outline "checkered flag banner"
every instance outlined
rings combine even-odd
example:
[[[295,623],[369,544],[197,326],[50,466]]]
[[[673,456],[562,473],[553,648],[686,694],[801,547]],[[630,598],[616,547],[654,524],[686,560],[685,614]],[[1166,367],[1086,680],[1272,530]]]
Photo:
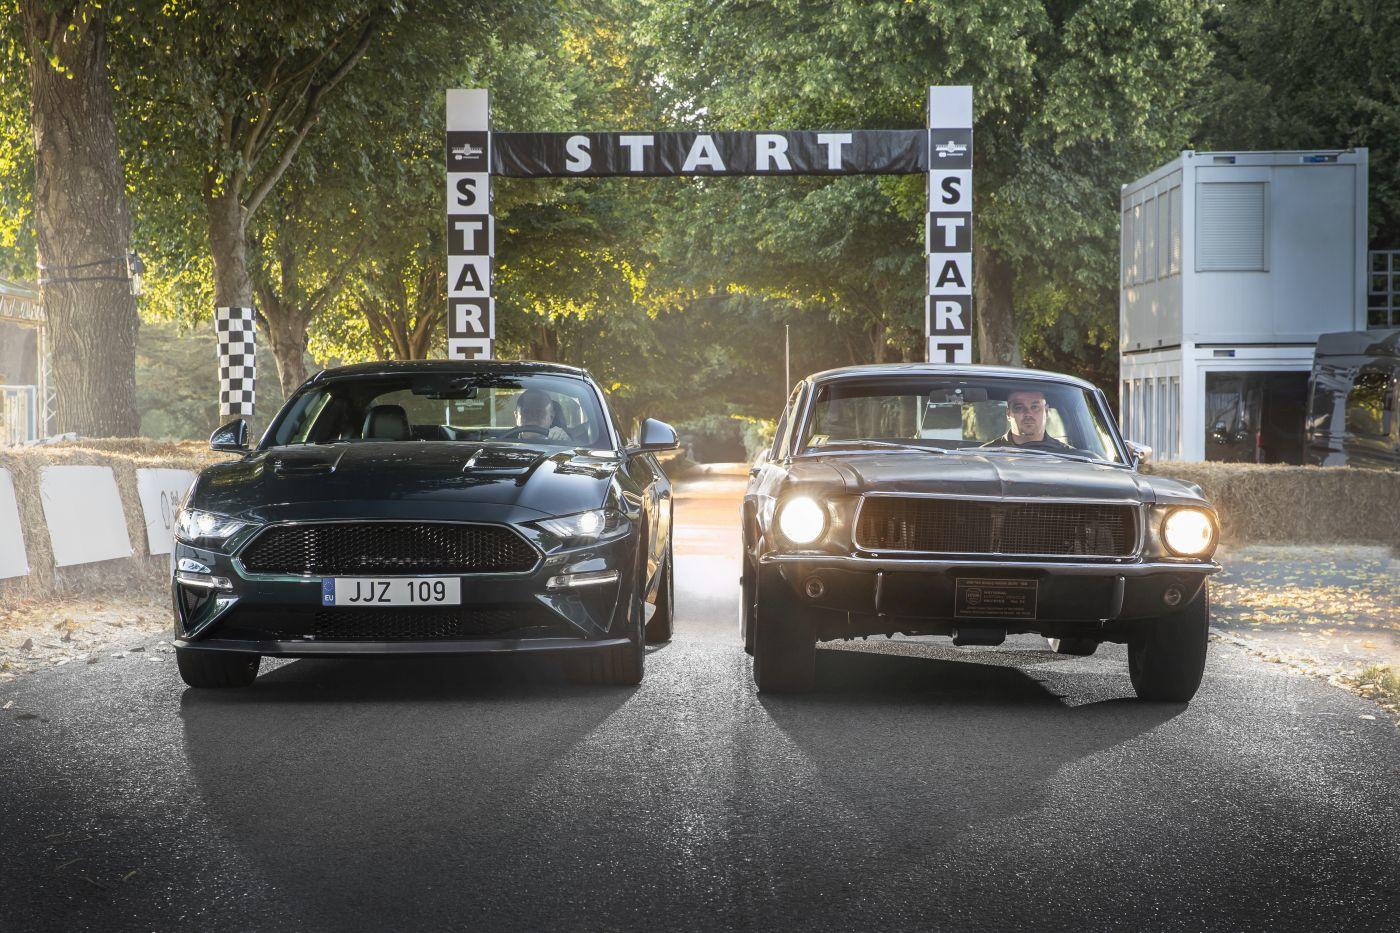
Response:
[[[216,325],[219,359],[220,417],[254,414],[256,369],[255,356],[255,322],[254,309],[250,307],[217,307],[216,312]]]

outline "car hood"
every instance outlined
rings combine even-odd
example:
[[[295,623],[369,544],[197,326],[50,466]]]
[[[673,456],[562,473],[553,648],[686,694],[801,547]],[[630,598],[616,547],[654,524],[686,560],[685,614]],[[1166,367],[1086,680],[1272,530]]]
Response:
[[[518,512],[526,517],[565,514],[603,506],[619,462],[612,454],[598,455],[579,450],[556,452],[540,449],[468,443],[403,441],[399,442],[362,442],[274,448],[254,453],[238,461],[211,466],[202,473],[189,501],[193,507],[263,521],[337,517],[396,517],[507,520]]]
[[[796,459],[789,473],[789,482],[831,485],[840,482],[847,492],[858,494],[870,492],[1008,497],[1089,499],[1110,502],[1202,502],[1199,490],[1163,477],[1147,476],[1119,466],[1033,454],[983,453],[965,449],[944,454],[897,451],[834,453]]]

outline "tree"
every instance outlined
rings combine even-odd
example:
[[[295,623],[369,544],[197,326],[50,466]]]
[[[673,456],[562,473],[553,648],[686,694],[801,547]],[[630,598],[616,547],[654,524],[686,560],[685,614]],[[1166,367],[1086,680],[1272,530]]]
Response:
[[[974,247],[977,340],[983,362],[1020,362],[1017,303],[1046,280],[1101,296],[1116,276],[1117,185],[1186,141],[1193,122],[1185,76],[1200,72],[1207,60],[1198,4],[1192,0],[1095,0],[1074,4],[1032,0],[797,3],[789,0],[701,5],[678,0],[660,0],[647,27],[648,45],[674,94],[674,112],[695,114],[694,122],[717,128],[923,126],[926,120],[924,87],[931,84],[972,84],[975,122]],[[888,290],[890,296],[922,292],[919,272],[897,263],[917,235],[924,202],[923,180],[910,176],[879,185],[884,197],[909,226],[884,254],[889,275],[909,278]],[[833,197],[828,208],[813,200],[811,211],[842,211],[845,199]],[[731,216],[724,221],[736,229],[767,230]],[[833,216],[816,227],[837,228],[843,219]],[[805,283],[808,288],[827,284],[825,277]],[[918,305],[902,314],[917,321]]]
[[[55,3],[44,0],[22,0],[19,9],[29,81],[34,169],[33,220],[42,298],[48,317],[58,431],[95,436],[132,435],[140,429],[135,400],[135,348],[139,320],[126,272],[131,226],[118,150],[107,58],[107,11],[96,2]]]

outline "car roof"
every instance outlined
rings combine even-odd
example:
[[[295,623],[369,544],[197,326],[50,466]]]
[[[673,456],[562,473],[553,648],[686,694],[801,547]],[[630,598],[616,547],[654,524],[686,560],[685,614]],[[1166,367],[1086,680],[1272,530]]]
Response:
[[[581,368],[555,363],[531,361],[471,360],[398,360],[355,364],[324,369],[313,378],[312,383],[344,377],[440,373],[449,374],[554,374],[590,378],[588,373]]]
[[[836,368],[812,374],[806,379],[814,383],[822,383],[852,379],[886,376],[942,376],[972,378],[1031,378],[1068,384],[1089,390],[1098,391],[1094,384],[1083,379],[1065,374],[1024,368],[983,365],[962,365],[923,363],[894,363],[890,364],[870,364]]]

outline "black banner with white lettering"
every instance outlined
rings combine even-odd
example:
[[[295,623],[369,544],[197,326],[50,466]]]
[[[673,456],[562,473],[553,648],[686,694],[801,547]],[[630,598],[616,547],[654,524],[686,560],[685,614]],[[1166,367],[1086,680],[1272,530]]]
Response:
[[[491,140],[491,173],[508,177],[605,176],[909,174],[929,170],[927,129],[905,130],[795,131],[778,132],[530,133],[493,132]],[[462,157],[477,155],[480,147],[463,140]],[[449,164],[455,157],[449,144]]]

